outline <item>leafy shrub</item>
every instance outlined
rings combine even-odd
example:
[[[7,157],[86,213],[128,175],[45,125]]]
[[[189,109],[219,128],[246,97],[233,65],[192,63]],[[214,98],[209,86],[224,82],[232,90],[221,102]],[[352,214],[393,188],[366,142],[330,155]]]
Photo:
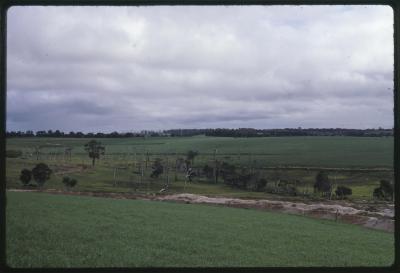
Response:
[[[345,186],[338,186],[335,191],[336,196],[342,198],[346,197],[347,196],[352,195],[352,189]]]
[[[232,164],[227,163],[223,161],[219,169],[219,173],[220,173],[224,181],[224,183],[232,187],[234,187],[242,189],[248,189],[248,185],[250,181],[254,181],[256,179],[257,175],[253,173],[249,172],[250,171],[246,168],[242,168],[238,170],[237,171],[237,167]]]
[[[31,170],[26,169],[22,169],[21,172],[20,176],[20,180],[24,186],[27,186],[31,180],[32,178],[32,174]]]
[[[394,187],[392,183],[390,181],[386,180],[381,180],[380,183],[380,187],[374,189],[373,193],[373,197],[377,199],[389,200],[393,200],[394,191]]]
[[[377,187],[379,188],[375,188],[373,192],[373,197],[377,199],[384,199],[384,194],[381,188],[382,187]]]
[[[288,185],[286,189],[285,195],[286,194],[292,196],[297,196],[298,194],[298,192],[297,187],[290,185]]]
[[[332,190],[332,186],[328,176],[327,174],[321,171],[317,173],[316,180],[316,181],[314,185],[314,191],[323,193],[324,195],[328,195],[331,191]]]
[[[266,186],[267,184],[267,180],[265,178],[261,178],[261,179],[256,180],[256,185],[255,190],[259,192],[263,190]]]
[[[23,151],[17,150],[6,150],[6,157],[9,158],[16,158],[21,157],[23,153],[21,152]]]
[[[47,164],[43,163],[38,163],[32,170],[32,174],[35,181],[37,182],[38,186],[42,187],[45,182],[49,179],[52,172],[52,171],[48,166]]]
[[[153,171],[150,176],[152,178],[157,178],[163,173],[164,169],[163,165],[162,164],[162,160],[160,158],[156,158],[156,160],[154,162],[152,167]]]
[[[394,190],[394,186],[390,181],[386,180],[381,180],[380,182],[380,186],[385,195],[385,197],[391,200],[393,199]]]
[[[69,189],[73,187],[77,184],[77,180],[75,179],[71,179],[70,177],[67,176],[63,177],[62,182],[68,189]]]

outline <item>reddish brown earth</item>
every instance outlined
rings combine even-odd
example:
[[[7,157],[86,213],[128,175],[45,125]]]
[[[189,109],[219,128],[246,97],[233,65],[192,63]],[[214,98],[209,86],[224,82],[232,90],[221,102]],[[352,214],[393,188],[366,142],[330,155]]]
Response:
[[[25,190],[11,189],[8,191],[20,191],[43,192],[55,194],[76,195],[80,195],[121,199],[135,199],[176,202],[190,204],[204,204],[253,209],[279,212],[306,216],[321,219],[327,219],[342,222],[360,225],[365,227],[392,232],[394,231],[394,204],[389,204],[372,205],[370,204],[354,203],[343,201],[329,201],[309,203],[307,204],[302,202],[290,201],[260,200],[219,197],[209,197],[200,195],[184,193],[182,194],[160,195],[141,195],[129,193],[88,192],[84,192],[51,190]]]

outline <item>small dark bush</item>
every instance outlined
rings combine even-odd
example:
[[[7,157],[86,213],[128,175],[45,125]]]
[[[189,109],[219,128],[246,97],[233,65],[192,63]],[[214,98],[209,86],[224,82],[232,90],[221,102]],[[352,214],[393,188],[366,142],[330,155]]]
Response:
[[[382,190],[384,194],[386,199],[388,199],[392,200],[393,198],[394,191],[394,187],[392,183],[390,181],[386,180],[381,180],[380,183],[380,187]]]
[[[67,177],[63,177],[62,183],[69,189],[73,187],[77,184],[77,180],[66,176]]]
[[[377,188],[375,188],[373,192],[373,197],[377,199],[384,199],[384,194],[381,188],[379,187]]]
[[[204,169],[202,170],[204,174],[208,179],[212,179],[214,176],[214,168],[209,166],[210,165],[206,165],[202,168]]]
[[[286,190],[286,194],[290,195],[291,196],[296,196],[298,195],[298,191],[296,187],[294,186],[288,186]]]
[[[264,178],[260,178],[262,179],[258,179],[256,182],[256,191],[260,192],[261,191],[265,188],[267,184],[267,180]]]
[[[150,176],[152,178],[157,178],[164,172],[164,168],[162,164],[162,160],[160,158],[156,158],[156,159],[153,164],[152,168],[153,170]]]
[[[374,189],[373,193],[373,197],[377,199],[388,200],[393,200],[394,191],[394,187],[392,183],[390,181],[386,180],[381,180],[380,183],[380,187]]]
[[[23,153],[21,152],[23,151],[17,150],[6,150],[6,157],[9,158],[16,158],[21,157]]]
[[[28,185],[32,178],[32,174],[31,170],[26,169],[22,169],[21,172],[20,176],[20,180],[24,186]]]
[[[343,198],[347,196],[352,195],[352,189],[345,186],[338,186],[335,192],[336,196],[342,198]]]

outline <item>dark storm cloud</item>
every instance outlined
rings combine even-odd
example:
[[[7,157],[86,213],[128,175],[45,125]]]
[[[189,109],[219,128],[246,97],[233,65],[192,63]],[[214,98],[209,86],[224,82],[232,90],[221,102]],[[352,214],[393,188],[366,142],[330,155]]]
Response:
[[[254,127],[258,128],[305,127],[393,127],[393,14],[389,7],[377,6],[253,7],[12,7],[8,14],[8,74],[7,125],[9,130],[50,129],[98,131],[209,127]]]

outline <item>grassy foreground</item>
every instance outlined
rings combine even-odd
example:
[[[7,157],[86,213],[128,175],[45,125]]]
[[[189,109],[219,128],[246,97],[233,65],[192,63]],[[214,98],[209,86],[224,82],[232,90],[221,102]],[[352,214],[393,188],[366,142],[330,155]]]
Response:
[[[187,266],[191,267],[232,266],[390,266],[394,259],[394,235],[361,227],[324,220],[317,220],[304,217],[242,209],[148,201],[53,195],[43,193],[7,192],[7,264],[12,267],[108,267]]]

